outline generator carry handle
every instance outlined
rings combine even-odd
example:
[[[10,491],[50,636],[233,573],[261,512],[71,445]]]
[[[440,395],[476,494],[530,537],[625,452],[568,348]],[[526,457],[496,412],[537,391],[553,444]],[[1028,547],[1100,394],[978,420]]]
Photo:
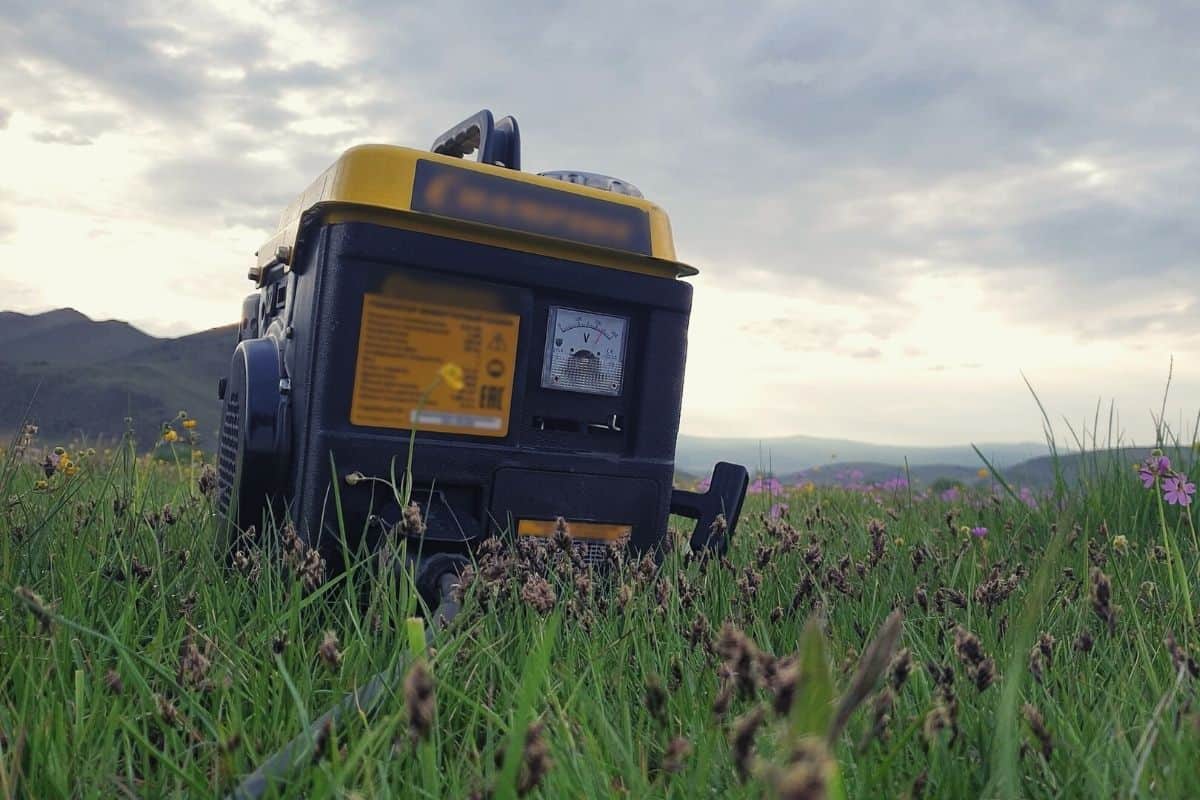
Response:
[[[506,116],[495,122],[491,110],[483,109],[454,126],[436,138],[430,150],[435,153],[458,158],[462,158],[475,151],[477,162],[504,167],[520,171],[520,135],[516,119],[512,116]]]
[[[693,553],[709,551],[722,556],[727,550],[729,540],[735,530],[749,483],[749,474],[744,466],[719,461],[715,466],[707,491],[698,492],[676,489],[672,491],[670,513],[698,520],[690,540]],[[724,535],[714,535],[713,526],[719,515],[724,515],[726,526]]]

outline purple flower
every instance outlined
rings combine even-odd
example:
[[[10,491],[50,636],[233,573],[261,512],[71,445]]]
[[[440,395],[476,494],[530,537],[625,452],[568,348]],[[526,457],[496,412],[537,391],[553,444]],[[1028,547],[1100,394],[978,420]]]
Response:
[[[1020,488],[1019,498],[1025,505],[1032,509],[1037,508],[1037,501],[1032,489],[1027,486]]]
[[[1171,465],[1169,458],[1165,456],[1152,454],[1146,458],[1138,468],[1138,474],[1145,488],[1150,488],[1154,485],[1157,478],[1166,476],[1170,473]]]
[[[748,494],[760,494],[766,492],[773,494],[777,494],[782,492],[784,488],[782,483],[777,479],[773,477],[766,478],[758,478],[748,487]]]
[[[1169,505],[1189,506],[1196,489],[1195,483],[1189,482],[1184,473],[1172,473],[1163,481],[1163,498]]]
[[[770,518],[774,520],[782,517],[786,517],[789,512],[789,504],[777,503],[772,505],[769,514]]]
[[[988,528],[982,526],[978,526],[972,528],[970,532],[973,537],[980,538],[985,538],[988,534]]]
[[[959,498],[959,491],[957,487],[951,487],[941,493],[941,500],[944,502],[956,502]]]

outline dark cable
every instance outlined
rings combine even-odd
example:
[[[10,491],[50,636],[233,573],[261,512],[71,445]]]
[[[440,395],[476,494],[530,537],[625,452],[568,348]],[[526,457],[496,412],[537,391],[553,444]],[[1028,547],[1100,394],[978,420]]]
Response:
[[[240,784],[226,796],[226,800],[256,800],[264,795],[272,785],[283,781],[298,768],[307,763],[314,748],[318,734],[327,723],[337,724],[347,712],[359,711],[370,720],[385,698],[396,693],[407,671],[411,659],[406,653],[393,667],[378,674],[362,687],[345,695],[340,701],[242,780]],[[460,610],[460,604],[454,597],[459,578],[455,572],[447,571],[442,574],[438,582],[440,601],[425,629],[427,647],[431,646],[435,636],[451,622]]]

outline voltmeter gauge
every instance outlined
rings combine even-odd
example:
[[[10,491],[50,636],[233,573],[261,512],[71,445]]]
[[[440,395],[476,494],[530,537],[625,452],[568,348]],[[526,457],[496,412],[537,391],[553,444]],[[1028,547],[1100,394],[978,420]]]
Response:
[[[628,320],[622,317],[560,307],[551,307],[543,366],[542,387],[578,392],[616,396],[621,393],[623,382]]]

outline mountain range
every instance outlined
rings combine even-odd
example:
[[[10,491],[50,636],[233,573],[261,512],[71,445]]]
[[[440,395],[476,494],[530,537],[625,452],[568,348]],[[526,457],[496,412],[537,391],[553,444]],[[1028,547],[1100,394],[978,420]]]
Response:
[[[121,321],[95,321],[73,309],[61,309],[34,315],[0,311],[0,433],[9,434],[26,420],[38,423],[42,442],[113,442],[123,434],[129,417],[137,442],[147,447],[156,441],[162,424],[183,411],[197,419],[203,448],[216,449],[215,433],[220,409],[216,396],[217,379],[226,371],[236,336],[234,325],[171,339],[157,338]]]
[[[40,314],[0,313],[0,433],[9,434],[26,418],[39,424],[42,442],[113,441],[122,436],[129,418],[138,442],[145,448],[157,440],[161,425],[182,410],[197,419],[203,449],[214,450],[220,406],[216,398],[216,381],[226,370],[236,337],[234,324],[177,338],[158,338],[118,320],[96,321],[73,309],[60,309]],[[863,482],[879,482],[902,475],[907,462],[908,475],[923,483],[942,477],[968,481],[983,464],[970,446],[914,447],[875,444],[807,435],[771,438],[713,438],[684,435],[679,438],[676,464],[682,473],[703,475],[720,459],[745,464],[754,471],[770,471],[778,476],[803,473],[822,483],[861,472]],[[1045,453],[1045,445],[1030,443],[978,445],[980,449],[997,468],[1009,468]]]

